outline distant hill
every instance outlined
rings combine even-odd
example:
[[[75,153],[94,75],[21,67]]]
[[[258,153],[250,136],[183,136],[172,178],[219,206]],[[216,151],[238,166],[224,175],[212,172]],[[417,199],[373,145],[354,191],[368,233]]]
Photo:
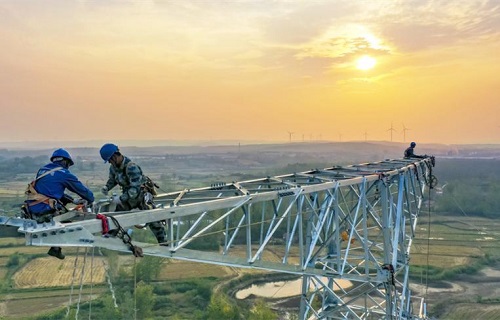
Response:
[[[139,156],[159,157],[168,155],[197,154],[212,154],[216,155],[229,154],[235,155],[242,154],[252,154],[269,155],[286,154],[287,157],[296,158],[297,162],[313,162],[350,161],[365,162],[378,161],[390,158],[401,158],[408,143],[378,141],[358,142],[320,142],[274,143],[240,143],[227,141],[211,145],[194,144],[188,145],[174,144],[168,145],[166,141],[146,141],[140,146],[134,143],[128,143],[118,144],[124,154],[132,157]],[[0,157],[6,158],[21,157],[50,156],[53,150],[60,147],[65,147],[73,156],[91,160],[99,159],[99,149],[102,143],[94,141],[86,142],[63,142],[57,143],[53,142],[54,146],[36,147],[29,143],[21,145],[9,146],[0,143]],[[471,158],[493,158],[500,159],[500,145],[461,145],[427,144],[417,144],[416,153],[421,154],[435,155],[436,157]]]

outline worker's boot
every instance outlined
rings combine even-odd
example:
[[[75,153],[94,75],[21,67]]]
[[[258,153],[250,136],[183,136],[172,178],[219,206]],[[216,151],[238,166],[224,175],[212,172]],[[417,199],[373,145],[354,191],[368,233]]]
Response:
[[[157,235],[155,234],[157,241],[160,246],[167,246],[168,248],[169,244],[167,242],[166,238],[165,237],[165,233],[163,230],[163,234],[159,234]]]
[[[48,250],[48,255],[55,257],[62,260],[63,259],[66,257],[64,256],[66,255],[62,254],[62,250],[61,247],[51,247],[49,251]]]
[[[164,238],[157,238],[157,240],[160,246],[167,246],[168,248],[169,244],[165,241],[167,240]]]
[[[150,226],[149,227],[154,234],[160,246],[168,246],[168,243],[166,243],[166,235],[165,228],[161,222],[153,222],[148,224]]]

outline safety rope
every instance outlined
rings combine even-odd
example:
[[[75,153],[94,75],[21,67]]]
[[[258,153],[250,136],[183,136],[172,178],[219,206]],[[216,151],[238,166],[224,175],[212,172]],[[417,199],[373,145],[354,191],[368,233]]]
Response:
[[[136,257],[143,257],[143,252],[142,248],[139,247],[132,244],[130,235],[128,234],[126,230],[123,229],[115,217],[111,216],[109,216],[116,226],[118,228],[116,232],[115,236],[121,239],[122,239],[123,243],[127,245],[134,255]],[[109,233],[110,235],[111,233],[112,229]]]
[[[71,306],[72,302],[72,298],[74,286],[74,280],[76,276],[76,270],[78,261],[79,253],[79,248],[81,247],[77,247],[75,261],[74,259],[73,275],[72,273],[71,286],[69,300],[66,313],[65,318],[68,318],[69,316]]]
[[[93,296],[92,298],[93,290],[93,273],[94,267],[95,247],[92,247],[91,261],[90,272],[90,284],[89,303],[89,320],[91,319],[92,309],[92,304]]]
[[[431,228],[431,189],[429,186],[428,191],[428,223],[427,230],[428,228],[427,241],[427,246],[426,267],[425,288],[425,300],[427,300],[428,292],[428,286],[429,268],[430,248]]]
[[[137,318],[137,280],[137,265],[136,263],[137,257],[134,257],[134,320],[138,319]]]
[[[429,275],[430,261],[429,263],[430,257],[430,249],[431,227],[431,190],[436,186],[437,182],[437,178],[433,174],[433,168],[435,165],[435,156],[430,156],[431,163],[426,162],[429,171],[428,192],[428,210],[427,243],[426,269],[425,286],[425,300],[427,300],[428,294],[428,283]]]
[[[111,277],[109,273],[109,269],[104,260],[105,259],[100,260],[102,261],[103,267],[105,271],[105,274],[109,289],[110,290],[113,302],[115,308],[118,308],[115,292],[111,281]],[[98,248],[98,251],[101,256],[104,256],[101,250],[101,248]]]
[[[78,298],[75,315],[75,320],[79,319],[78,318],[78,314],[79,314],[81,300],[83,288],[83,282],[85,271],[86,260],[88,251],[88,249],[86,246],[85,250],[83,262],[80,275],[80,285]]]
[[[455,197],[454,197],[452,193],[451,196],[450,196],[456,205],[457,207],[461,212],[464,216],[464,217],[469,218],[468,214],[466,213],[460,205]],[[462,221],[462,223],[467,225],[473,228],[477,231],[480,232],[484,232],[480,228],[471,223]]]

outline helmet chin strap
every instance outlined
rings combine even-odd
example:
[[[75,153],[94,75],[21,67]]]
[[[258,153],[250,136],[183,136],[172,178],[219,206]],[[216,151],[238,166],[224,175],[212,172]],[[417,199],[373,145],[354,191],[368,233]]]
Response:
[[[119,154],[120,153],[115,153],[112,158],[113,159],[112,164],[114,166],[118,168],[122,165],[124,159],[123,155]]]

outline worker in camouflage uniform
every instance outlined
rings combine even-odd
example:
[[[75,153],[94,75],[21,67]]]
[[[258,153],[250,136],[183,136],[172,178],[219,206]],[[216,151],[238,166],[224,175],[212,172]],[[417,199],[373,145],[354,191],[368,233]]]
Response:
[[[411,142],[409,147],[404,151],[404,158],[410,159],[411,158],[417,158],[421,159],[426,158],[428,157],[425,155],[418,155],[414,153],[414,148],[416,147],[416,143],[415,142]]]
[[[109,177],[105,185],[101,190],[104,195],[108,195],[108,192],[118,184],[122,190],[122,195],[113,196],[112,203],[116,205],[116,211],[129,211],[133,209],[147,210],[154,208],[153,203],[153,195],[145,190],[144,186],[147,180],[147,176],[144,176],[141,167],[133,162],[127,157],[120,153],[118,146],[114,144],[109,143],[102,146],[100,150],[101,158],[106,162],[110,162]],[[165,245],[165,228],[161,222],[152,222],[147,224],[155,236],[160,245]]]

